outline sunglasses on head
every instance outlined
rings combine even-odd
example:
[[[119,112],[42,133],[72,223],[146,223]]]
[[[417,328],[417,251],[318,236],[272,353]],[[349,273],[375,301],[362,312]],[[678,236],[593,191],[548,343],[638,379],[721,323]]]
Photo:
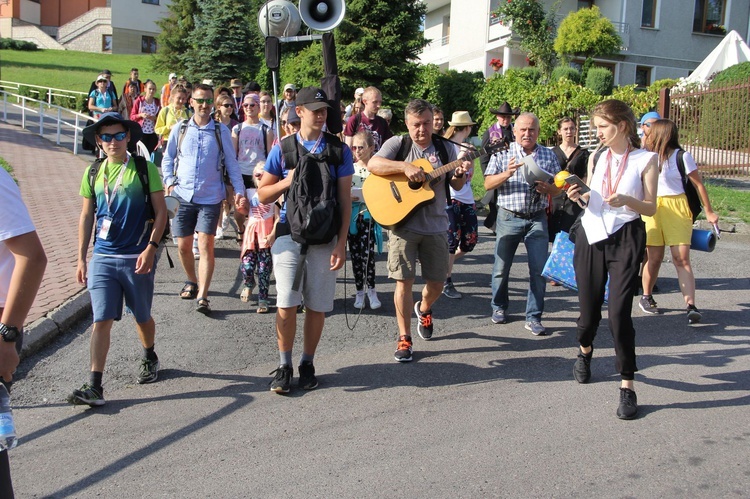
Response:
[[[206,99],[198,98],[193,98],[194,101],[198,104],[208,104],[210,105],[214,103],[214,99],[212,98],[204,98]]]
[[[122,131],[124,132],[119,132],[114,134],[104,133],[98,135],[101,140],[106,143],[110,143],[113,139],[117,141],[121,141],[125,139],[127,135],[127,131]]]

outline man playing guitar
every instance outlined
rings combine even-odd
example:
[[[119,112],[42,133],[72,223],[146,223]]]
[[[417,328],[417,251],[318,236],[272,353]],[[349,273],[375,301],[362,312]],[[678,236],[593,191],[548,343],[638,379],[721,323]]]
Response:
[[[433,330],[431,307],[441,294],[448,269],[447,218],[446,178],[454,189],[460,190],[466,182],[465,174],[472,164],[467,161],[461,162],[452,172],[433,178],[426,171],[410,163],[423,157],[435,168],[457,160],[454,147],[446,147],[433,132],[433,114],[431,104],[421,99],[413,99],[406,107],[405,120],[408,130],[408,136],[395,136],[386,141],[376,155],[371,158],[368,168],[372,174],[379,176],[405,176],[413,186],[429,180],[429,188],[435,193],[435,202],[423,204],[412,213],[405,222],[392,229],[388,243],[388,261],[389,277],[396,280],[394,298],[399,334],[397,349],[394,355],[396,361],[407,362],[412,361],[412,340],[410,330],[412,308],[418,320],[417,333],[425,340],[431,339]],[[417,258],[420,263],[425,284],[420,301],[414,303],[412,289],[415,279]]]

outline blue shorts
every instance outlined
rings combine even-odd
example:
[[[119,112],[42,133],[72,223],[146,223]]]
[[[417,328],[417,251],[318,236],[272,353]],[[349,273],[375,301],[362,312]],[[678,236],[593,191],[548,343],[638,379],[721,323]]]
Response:
[[[194,204],[176,196],[180,202],[180,206],[172,222],[172,234],[176,237],[184,237],[193,235],[194,232],[198,232],[211,235],[215,235],[221,211],[221,202],[214,204]]]
[[[98,255],[93,255],[88,267],[88,289],[90,294],[93,312],[93,322],[100,322],[113,319],[120,320],[122,316],[123,298],[129,310],[134,316],[137,323],[142,324],[148,321],[151,317],[151,310],[153,298],[156,262],[151,272],[147,274],[135,274],[136,258],[120,258]]]

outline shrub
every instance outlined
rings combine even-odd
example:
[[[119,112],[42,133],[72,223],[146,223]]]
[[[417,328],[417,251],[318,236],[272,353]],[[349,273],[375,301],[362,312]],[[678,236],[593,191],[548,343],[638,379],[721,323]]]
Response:
[[[577,69],[567,66],[558,66],[552,72],[550,80],[553,82],[557,81],[561,78],[566,78],[572,82],[577,84],[581,84],[581,73]]]
[[[475,121],[479,113],[477,103],[477,94],[484,85],[484,76],[478,72],[459,72],[452,70],[441,72],[438,66],[431,64],[419,67],[416,80],[409,95],[416,98],[422,98],[442,109],[447,123],[454,111],[467,110]],[[399,113],[395,115],[400,118]]]
[[[711,87],[740,84],[750,82],[750,61],[734,65],[717,73],[711,82]]]
[[[594,67],[589,70],[586,79],[586,84],[585,86],[597,94],[604,96],[608,96],[612,94],[613,84],[613,75],[611,71],[605,68]]]
[[[27,41],[10,39],[6,38],[0,38],[0,49],[22,50],[25,51],[35,51],[39,49],[35,43]]]
[[[522,73],[525,75],[526,79],[532,83],[536,84],[540,82],[542,78],[543,74],[539,67],[532,66],[528,66],[530,67],[525,67],[521,69]]]

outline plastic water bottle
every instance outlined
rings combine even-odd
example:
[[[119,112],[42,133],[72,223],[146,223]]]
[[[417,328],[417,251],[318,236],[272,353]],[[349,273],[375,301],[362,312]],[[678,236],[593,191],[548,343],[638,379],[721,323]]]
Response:
[[[0,451],[12,449],[16,447],[17,443],[17,439],[13,417],[10,402],[10,396],[4,384],[0,382]]]

